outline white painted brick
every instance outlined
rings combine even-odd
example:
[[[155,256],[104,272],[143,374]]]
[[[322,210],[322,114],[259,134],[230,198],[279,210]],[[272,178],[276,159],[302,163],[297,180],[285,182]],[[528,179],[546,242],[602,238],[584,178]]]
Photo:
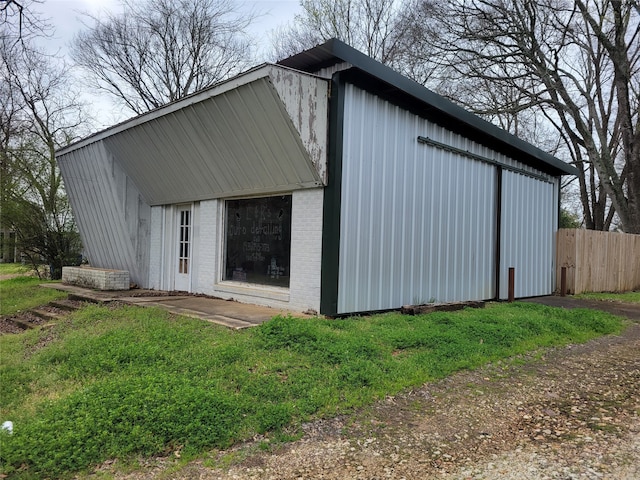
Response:
[[[191,281],[191,292],[202,293],[228,299],[232,298],[239,301],[296,311],[320,310],[320,282],[322,238],[323,189],[309,189],[292,192],[292,223],[290,285],[289,290],[276,288],[271,296],[268,292],[269,288],[256,288],[252,293],[250,287],[245,295],[237,290],[231,292],[219,283],[224,262],[222,249],[224,229],[223,216],[224,200],[214,199],[200,202],[197,249],[194,253],[194,275]],[[150,279],[151,288],[159,288],[161,275],[162,217],[154,207],[152,211]]]
[[[128,290],[130,283],[129,271],[125,271],[85,267],[63,267],[62,274],[62,282],[75,285],[92,288],[99,290]]]
[[[212,294],[225,299],[232,298],[243,303],[250,303],[301,312],[311,310],[320,311],[320,296],[322,245],[323,189],[309,189],[292,192],[292,226],[289,300],[273,298],[286,296],[286,289],[277,290],[270,298],[268,286],[263,291],[258,288],[255,295],[238,293],[238,291],[231,292],[223,286],[214,289]],[[218,220],[218,230],[216,235],[211,235],[218,243],[213,251],[216,257],[215,268],[216,273],[221,266],[219,243],[222,237],[219,230],[223,228],[222,222]]]
[[[320,291],[322,246],[323,189],[310,189],[293,192],[291,258],[290,309],[303,311],[311,309],[319,312],[320,304]]]
[[[199,233],[200,237],[199,242],[200,247],[198,253],[198,274],[196,279],[192,279],[192,290],[195,292],[213,295],[215,291],[214,286],[218,277],[219,253],[220,230],[222,227],[219,211],[224,201],[215,199],[200,202],[200,228]]]

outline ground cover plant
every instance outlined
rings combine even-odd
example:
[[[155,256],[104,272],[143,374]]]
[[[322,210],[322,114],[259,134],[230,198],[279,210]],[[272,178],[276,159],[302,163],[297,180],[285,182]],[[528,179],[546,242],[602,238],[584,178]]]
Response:
[[[277,317],[257,328],[236,332],[202,321],[173,315],[153,308],[87,306],[48,331],[37,330],[0,337],[2,356],[0,368],[1,421],[13,420],[14,434],[0,433],[2,472],[16,478],[66,477],[114,457],[125,459],[180,451],[185,456],[227,446],[260,433],[270,436],[289,435],[301,421],[348,411],[412,386],[443,377],[457,371],[544,347],[582,342],[599,335],[618,332],[623,326],[622,320],[607,313],[589,310],[564,310],[533,304],[490,304],[486,308],[416,316],[389,314],[368,317],[330,320]]]
[[[57,299],[66,298],[67,294],[58,290],[47,288],[41,288],[39,285],[47,282],[36,277],[28,276],[19,276],[14,278],[0,281],[0,315],[11,315],[22,310],[25,310],[36,307]]]
[[[581,298],[594,300],[607,301],[619,302],[636,303],[640,303],[640,291],[632,291],[630,292],[617,293],[597,292],[585,293],[576,295],[577,298]]]
[[[32,269],[27,266],[20,263],[0,263],[0,275],[9,275],[26,274]]]

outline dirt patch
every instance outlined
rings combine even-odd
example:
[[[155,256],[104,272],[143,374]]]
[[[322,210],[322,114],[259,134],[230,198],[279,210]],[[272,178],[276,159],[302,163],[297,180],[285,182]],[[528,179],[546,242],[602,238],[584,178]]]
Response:
[[[0,317],[0,334],[10,334],[21,333],[26,329],[51,324],[56,319],[40,317],[31,311],[22,311],[15,314]],[[56,317],[61,318],[69,314],[69,310],[60,308],[52,305],[44,305],[37,308],[42,311]],[[79,301],[66,301],[70,307],[80,308],[86,303]]]
[[[640,324],[634,323],[620,335],[604,337],[583,345],[575,345],[494,364],[472,372],[463,372],[403,394],[381,400],[371,407],[353,414],[306,424],[301,440],[263,451],[266,439],[260,438],[226,451],[212,453],[206,458],[181,466],[175,456],[145,460],[143,468],[135,472],[115,474],[115,478],[131,480],[159,478],[186,479],[422,479],[426,478],[459,479],[640,479]],[[632,310],[630,317],[640,320],[640,305],[607,305],[597,302],[600,309]],[[103,465],[102,470],[117,472],[116,462]],[[582,301],[569,307],[586,307]]]
[[[13,334],[21,333],[25,330],[22,328],[15,322],[9,317],[0,317],[0,334]]]

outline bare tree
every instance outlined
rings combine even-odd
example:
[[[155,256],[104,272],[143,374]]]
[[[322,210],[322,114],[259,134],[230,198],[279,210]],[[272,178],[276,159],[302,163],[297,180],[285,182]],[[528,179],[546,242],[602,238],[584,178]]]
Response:
[[[529,110],[536,114],[534,118],[544,117],[556,130],[579,171],[580,194],[586,226],[593,229],[608,229],[616,212],[623,230],[640,234],[640,43],[639,14],[636,2],[607,0],[564,1],[560,0],[466,0],[458,2],[447,2],[440,16],[444,30],[438,45],[448,69],[448,78],[456,83],[472,82],[473,88],[483,85],[487,95],[477,104],[478,94],[466,96],[468,104],[475,104],[479,113],[491,115],[513,115]],[[498,89],[512,92],[513,101],[496,98],[494,105],[490,96]]]
[[[45,54],[25,41],[18,44],[5,38],[0,41],[0,174],[0,203],[3,224],[15,231],[20,249],[36,266],[43,260],[52,267],[52,276],[59,278],[62,266],[76,260],[80,250],[80,242],[55,157],[55,150],[68,144],[83,133],[84,119],[81,106],[70,92],[72,83],[66,66],[57,59]]]
[[[409,48],[419,37],[412,35],[411,29],[414,25],[409,19],[416,21],[414,12],[410,12],[405,8],[407,4],[406,0],[301,0],[302,13],[295,16],[294,21],[276,30],[272,37],[274,59],[280,59],[310,48],[332,38],[337,38],[371,57],[404,73],[418,81],[426,81],[429,76],[429,55],[425,50],[421,51],[422,56],[416,55],[417,49]],[[423,8],[420,23],[422,36],[427,31],[426,27],[434,25],[433,18],[427,14],[429,9]],[[432,3],[428,1],[425,5]]]
[[[51,27],[46,20],[42,19],[35,7],[44,0],[0,0],[0,38],[4,41],[18,43],[22,43],[22,47],[26,48],[28,41],[35,37],[46,36]]]
[[[398,20],[401,1],[397,0],[301,0],[303,12],[295,17],[294,21],[277,40],[276,52],[280,57],[294,54],[332,38],[337,38],[384,63],[388,62],[393,53],[397,37],[395,29]]]
[[[107,92],[123,105],[138,114],[160,106],[207,87],[237,73],[252,63],[251,44],[243,32],[253,19],[253,14],[238,12],[232,0],[147,0],[143,2],[124,0],[122,13],[110,13],[105,18],[89,17],[95,22],[92,27],[76,36],[72,45],[71,58],[87,72],[86,79],[89,86]]]

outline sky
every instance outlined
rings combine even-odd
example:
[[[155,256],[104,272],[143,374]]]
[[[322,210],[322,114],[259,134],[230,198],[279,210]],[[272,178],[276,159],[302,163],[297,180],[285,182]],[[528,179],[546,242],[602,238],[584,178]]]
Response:
[[[32,7],[40,13],[43,19],[48,19],[55,31],[53,38],[47,39],[45,47],[52,53],[58,53],[63,56],[67,55],[69,42],[77,32],[85,28],[86,20],[84,13],[98,15],[111,9],[117,9],[119,4],[118,0],[44,0],[43,3],[34,3]],[[250,28],[250,34],[258,40],[257,44],[264,48],[270,46],[269,31],[292,20],[295,14],[300,12],[299,0],[239,0],[241,8],[256,12],[258,16]],[[130,116],[130,114],[116,110],[108,99],[95,95],[95,92],[88,92],[84,97],[90,102],[97,129],[105,128]]]
[[[40,4],[33,4],[36,9],[41,12],[45,18],[49,18],[56,31],[56,36],[51,45],[63,47],[77,32],[83,28],[83,13],[87,12],[95,15],[101,12],[117,9],[119,2],[115,0],[45,0]],[[260,14],[252,28],[252,33],[257,37],[268,41],[268,32],[279,25],[293,19],[294,15],[300,11],[299,0],[240,0],[239,2],[243,9],[254,10]]]

